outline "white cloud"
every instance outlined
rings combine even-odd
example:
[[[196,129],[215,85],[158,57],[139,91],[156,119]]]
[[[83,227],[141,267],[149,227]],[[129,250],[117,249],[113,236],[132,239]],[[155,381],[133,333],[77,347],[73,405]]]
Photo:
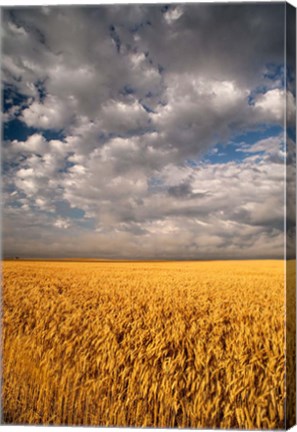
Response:
[[[34,101],[29,107],[24,109],[22,112],[21,118],[28,126],[42,129],[46,129],[59,130],[67,127],[72,117],[74,111],[73,106],[72,100],[60,101],[58,97],[50,95],[48,95],[43,103],[36,101]]]
[[[9,150],[13,153],[21,152],[25,152],[30,154],[35,153],[41,153],[41,154],[45,153],[47,149],[47,145],[46,141],[42,135],[38,133],[37,133],[28,137],[27,141],[21,142],[15,140],[11,143],[11,147]]]
[[[259,112],[260,116],[265,118],[267,122],[268,121],[273,121],[273,122],[277,121],[283,124],[284,122],[285,100],[285,93],[283,89],[274,89],[268,91],[265,93],[258,96],[255,102],[255,109]]]
[[[170,9],[164,14],[166,22],[169,24],[171,24],[175,21],[180,18],[183,13],[183,9],[181,6],[179,6],[175,7]]]
[[[54,226],[61,229],[65,229],[69,228],[70,224],[69,221],[60,218],[58,219],[54,222]]]

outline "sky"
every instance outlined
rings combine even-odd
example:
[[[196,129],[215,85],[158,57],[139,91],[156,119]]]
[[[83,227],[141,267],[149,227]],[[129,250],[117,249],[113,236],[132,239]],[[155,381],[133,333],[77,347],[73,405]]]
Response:
[[[287,100],[287,120],[289,125],[294,123],[295,93],[289,79],[286,94],[284,88],[284,3],[210,4],[197,4],[39,7],[8,8],[2,9],[2,78],[3,94],[2,187],[4,202],[2,221],[4,256],[51,258],[75,257],[117,259],[198,259],[281,258],[284,250],[284,101]],[[292,145],[294,136],[290,136],[287,145]]]

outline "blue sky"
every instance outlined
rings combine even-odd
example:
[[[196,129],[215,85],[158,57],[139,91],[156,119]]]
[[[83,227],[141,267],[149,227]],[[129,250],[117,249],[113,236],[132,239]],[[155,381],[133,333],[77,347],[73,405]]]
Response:
[[[188,259],[251,258],[281,257],[283,250],[283,228],[284,102],[285,98],[283,57],[284,39],[284,3],[231,5],[189,4],[184,5],[65,7],[8,8],[3,11],[3,150],[3,189],[5,204],[3,219],[4,255],[8,256]],[[291,70],[287,96],[287,118],[290,129],[289,140],[294,138],[295,94],[291,87],[295,76]]]

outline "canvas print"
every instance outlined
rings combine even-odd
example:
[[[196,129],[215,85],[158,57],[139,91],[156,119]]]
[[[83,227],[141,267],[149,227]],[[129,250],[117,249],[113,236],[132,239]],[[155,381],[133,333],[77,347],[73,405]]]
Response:
[[[200,3],[2,7],[2,190],[4,202],[2,214],[3,267],[2,290],[2,375],[1,396],[2,424],[217,429],[287,429],[295,424],[296,372],[295,346],[296,328],[295,226],[296,222],[296,80],[296,10],[286,2],[252,3]]]

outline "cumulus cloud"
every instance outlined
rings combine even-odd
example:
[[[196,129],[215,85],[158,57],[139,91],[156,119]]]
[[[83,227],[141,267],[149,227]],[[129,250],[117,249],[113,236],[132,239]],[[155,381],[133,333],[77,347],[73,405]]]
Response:
[[[81,245],[84,253],[93,256],[126,257],[130,256],[168,258],[191,258],[232,257],[236,251],[245,257],[281,256],[283,248],[283,221],[284,201],[283,165],[263,157],[256,163],[248,157],[239,163],[233,162],[217,164],[200,163],[196,167],[167,165],[161,170],[155,172],[155,177],[149,181],[146,175],[139,176],[133,171],[133,167],[122,177],[111,171],[112,167],[97,159],[93,166],[90,160],[86,165],[75,164],[59,179],[52,179],[52,187],[44,188],[44,178],[35,176],[30,168],[17,170],[15,184],[19,192],[25,192],[30,208],[27,219],[20,208],[14,215],[17,221],[22,220],[25,225],[30,223],[31,215],[34,211],[33,203],[36,196],[35,204],[41,211],[49,204],[52,190],[61,188],[60,199],[64,199],[75,208],[83,209],[87,218],[93,221],[94,238],[90,241],[89,231],[78,229],[77,221],[70,218],[59,218],[50,223],[55,227],[69,230],[75,238],[69,236],[63,240],[63,250],[79,255]],[[262,140],[245,150],[252,153],[266,148],[265,155],[273,154],[276,148],[268,140]],[[50,255],[61,254],[60,248],[45,244],[41,250]],[[48,237],[55,236],[47,221],[46,229]],[[46,221],[49,215],[39,216]],[[37,194],[36,187],[43,187]],[[31,232],[27,233],[29,244]],[[104,171],[95,168],[104,166]]]
[[[59,100],[56,96],[48,95],[44,102],[35,101],[23,110],[20,118],[30,127],[32,126],[41,129],[48,129],[59,130],[63,129],[66,125],[70,123],[73,109],[72,108],[72,100],[61,102]]]
[[[70,225],[69,221],[66,220],[61,218],[59,218],[54,222],[54,226],[62,229],[67,229]]]
[[[284,32],[282,16],[284,9],[283,4],[251,5],[197,5],[149,6],[138,5],[124,6],[8,8],[3,11],[3,83],[8,94],[4,122],[18,121],[27,132],[27,137],[8,137],[3,144],[4,171],[3,178],[6,207],[4,215],[4,243],[6,254],[39,255],[162,258],[212,258],[281,256],[283,249],[283,173],[284,147],[279,131],[284,121],[284,98],[288,103],[288,120],[293,121],[295,101],[292,91],[284,92],[281,73],[283,60]],[[237,137],[256,132],[252,141],[237,140],[237,150],[222,162],[217,149],[212,153],[218,158],[207,162],[203,157],[221,143],[228,149]],[[263,130],[278,127],[278,133],[260,136]]]

